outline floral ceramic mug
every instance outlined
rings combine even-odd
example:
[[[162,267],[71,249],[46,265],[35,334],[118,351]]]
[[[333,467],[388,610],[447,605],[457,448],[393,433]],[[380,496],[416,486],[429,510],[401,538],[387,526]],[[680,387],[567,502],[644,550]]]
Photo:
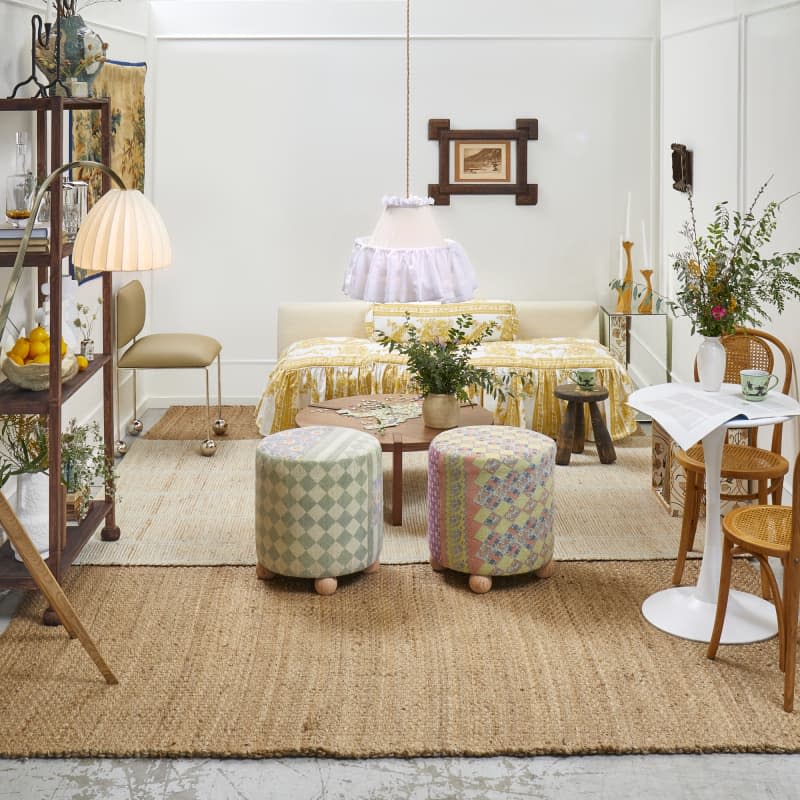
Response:
[[[746,369],[740,371],[740,376],[742,393],[745,399],[751,401],[760,401],[764,399],[769,391],[777,385],[779,381],[778,377],[763,370],[755,369]]]

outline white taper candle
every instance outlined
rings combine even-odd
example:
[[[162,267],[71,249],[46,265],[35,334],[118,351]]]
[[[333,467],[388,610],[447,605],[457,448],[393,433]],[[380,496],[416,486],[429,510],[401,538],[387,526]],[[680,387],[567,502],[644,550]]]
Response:
[[[631,202],[631,194],[630,190],[627,194],[626,217],[625,225],[624,240],[626,241],[630,241],[630,224]]]
[[[641,221],[642,235],[642,251],[643,265],[646,269],[652,267],[646,234],[645,222],[643,218]]]

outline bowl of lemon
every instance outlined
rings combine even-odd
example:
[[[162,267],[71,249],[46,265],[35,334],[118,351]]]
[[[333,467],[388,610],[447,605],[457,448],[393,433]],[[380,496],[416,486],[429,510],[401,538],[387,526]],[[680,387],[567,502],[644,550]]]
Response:
[[[10,382],[21,388],[37,391],[49,388],[50,352],[51,344],[49,334],[45,328],[38,326],[33,328],[27,337],[20,336],[11,348],[6,352],[0,367]],[[75,375],[79,369],[85,369],[88,363],[81,355],[77,357],[68,351],[66,344],[62,339],[60,351],[61,355],[61,371],[62,381],[67,380]]]

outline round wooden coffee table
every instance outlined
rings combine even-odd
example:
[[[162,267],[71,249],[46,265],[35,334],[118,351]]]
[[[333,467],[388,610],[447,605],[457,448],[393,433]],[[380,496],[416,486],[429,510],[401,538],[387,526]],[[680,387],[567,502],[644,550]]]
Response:
[[[392,453],[392,492],[391,525],[402,524],[402,484],[403,452],[426,451],[433,439],[442,430],[425,427],[420,416],[382,430],[366,431],[377,438],[383,451]],[[356,407],[364,401],[402,402],[412,399],[406,396],[378,394],[345,397],[310,405],[300,410],[296,417],[296,423],[300,428],[315,425],[330,425],[364,430],[364,419],[336,413],[339,409]],[[487,425],[492,424],[493,416],[491,412],[478,405],[462,405],[460,412],[460,426]],[[366,421],[374,421],[373,417]]]

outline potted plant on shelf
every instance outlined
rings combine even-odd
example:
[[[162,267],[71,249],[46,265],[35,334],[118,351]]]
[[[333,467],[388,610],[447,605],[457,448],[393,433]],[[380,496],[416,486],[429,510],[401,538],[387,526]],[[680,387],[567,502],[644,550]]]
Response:
[[[410,315],[406,313],[406,321],[391,337],[381,330],[375,333],[380,344],[407,357],[407,368],[417,389],[423,397],[422,414],[424,424],[430,428],[444,429],[456,427],[459,423],[459,404],[470,402],[469,389],[482,390],[496,398],[506,396],[509,376],[501,378],[488,369],[477,367],[470,363],[471,356],[480,345],[495,330],[496,322],[491,322],[477,326],[470,314],[460,314],[445,335],[423,338],[420,331],[410,320]]]
[[[17,476],[15,511],[34,545],[45,559],[49,553],[49,458],[47,418],[37,415],[12,414],[0,416],[0,489],[12,477]],[[96,422],[80,426],[73,418],[62,435],[61,451],[62,481],[67,491],[68,517],[80,521],[89,510],[93,488],[101,484],[109,496],[115,493],[117,476],[112,462],[107,459],[99,427]]]
[[[690,220],[685,223],[681,232],[688,242],[684,250],[672,255],[679,284],[672,311],[691,320],[691,331],[704,337],[698,352],[698,371],[704,390],[719,391],[725,368],[725,351],[719,337],[732,333],[739,326],[758,325],[771,318],[765,307],[773,306],[779,312],[783,312],[787,298],[800,298],[800,278],[787,269],[800,261],[800,250],[762,255],[761,250],[769,241],[777,226],[776,215],[784,201],[769,201],[759,216],[755,215],[755,208],[769,183],[770,177],[759,189],[746,213],[730,212],[726,201],[715,205],[713,218],[705,236],[698,235],[692,193],[688,194]]]

